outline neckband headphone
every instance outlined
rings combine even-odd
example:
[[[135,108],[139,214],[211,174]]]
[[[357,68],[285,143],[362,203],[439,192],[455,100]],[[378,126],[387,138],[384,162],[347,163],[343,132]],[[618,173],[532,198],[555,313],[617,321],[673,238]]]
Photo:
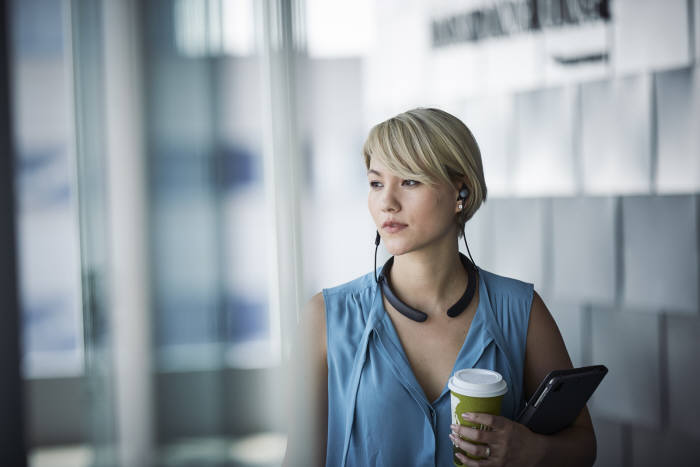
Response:
[[[412,307],[404,302],[395,294],[391,288],[388,275],[393,265],[394,260],[393,256],[385,263],[378,278],[376,270],[377,251],[381,238],[377,230],[375,241],[374,269],[375,279],[379,286],[382,294],[395,309],[408,318],[418,322],[424,322],[429,316],[425,313]],[[465,292],[456,303],[447,310],[448,317],[455,317],[462,313],[469,305],[473,298],[476,288],[476,266],[473,260],[466,241],[466,237],[463,227],[462,231],[469,258],[459,252],[460,259],[467,273],[468,279],[468,283]],[[469,191],[465,184],[460,190],[458,199],[461,208],[463,202],[468,197]]]

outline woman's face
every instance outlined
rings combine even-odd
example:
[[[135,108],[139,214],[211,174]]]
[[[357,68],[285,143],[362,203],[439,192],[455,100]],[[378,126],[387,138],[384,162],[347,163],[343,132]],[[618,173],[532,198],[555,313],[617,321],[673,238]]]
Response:
[[[459,212],[457,206],[458,192],[454,186],[442,184],[437,186],[429,185],[396,176],[388,171],[380,162],[371,160],[368,176],[369,186],[368,207],[387,250],[393,255],[399,255],[418,250],[450,236],[456,237],[457,226],[454,222],[455,214]]]

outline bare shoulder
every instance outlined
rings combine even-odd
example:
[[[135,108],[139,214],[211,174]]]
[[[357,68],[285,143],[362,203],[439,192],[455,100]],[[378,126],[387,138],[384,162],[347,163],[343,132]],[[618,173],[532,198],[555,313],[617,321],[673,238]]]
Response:
[[[530,313],[530,317],[528,331],[528,342],[530,339],[530,334],[533,333],[540,337],[547,337],[551,339],[559,335],[559,331],[555,321],[541,297],[536,291],[533,291],[533,298]]]
[[[295,343],[291,353],[292,377],[293,384],[287,394],[288,399],[286,406],[288,420],[294,421],[288,432],[288,442],[284,460],[282,465],[286,467],[302,465],[307,466],[325,465],[327,426],[327,371],[325,302],[321,292],[311,298],[301,315],[295,339]]]
[[[307,305],[302,321],[302,326],[305,337],[310,339],[315,348],[320,351],[322,355],[325,359],[327,346],[326,341],[326,316],[325,303],[323,295],[320,291],[310,299]]]
[[[313,315],[313,319],[325,322],[325,302],[322,291],[312,297],[309,301],[307,308],[308,313]]]
[[[303,310],[299,319],[294,337],[292,357],[297,365],[304,367],[308,370],[315,372],[325,372],[327,367],[326,322],[325,303],[324,298],[322,293],[318,293],[311,298]]]

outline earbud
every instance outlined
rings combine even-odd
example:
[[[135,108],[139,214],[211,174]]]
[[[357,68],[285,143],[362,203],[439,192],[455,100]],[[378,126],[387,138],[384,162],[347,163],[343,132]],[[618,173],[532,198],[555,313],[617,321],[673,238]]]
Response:
[[[463,184],[459,192],[458,200],[459,202],[458,207],[459,211],[463,209],[463,203],[469,195],[469,191],[466,185],[464,184]]]
[[[469,191],[466,185],[464,184],[463,184],[459,192],[459,200],[465,200],[469,195]]]

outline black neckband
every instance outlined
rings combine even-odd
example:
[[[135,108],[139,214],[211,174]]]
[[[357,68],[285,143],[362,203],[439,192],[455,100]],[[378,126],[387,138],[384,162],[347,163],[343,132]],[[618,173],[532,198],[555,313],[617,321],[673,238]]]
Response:
[[[425,313],[411,307],[402,301],[395,295],[390,286],[388,278],[388,274],[393,264],[394,257],[392,256],[385,264],[382,269],[377,281],[383,294],[391,305],[401,313],[412,320],[419,322],[425,321],[429,316]],[[472,262],[464,255],[460,253],[460,259],[468,275],[468,282],[466,290],[460,299],[451,307],[447,311],[448,317],[456,317],[464,311],[472,301],[476,288],[476,268]]]

